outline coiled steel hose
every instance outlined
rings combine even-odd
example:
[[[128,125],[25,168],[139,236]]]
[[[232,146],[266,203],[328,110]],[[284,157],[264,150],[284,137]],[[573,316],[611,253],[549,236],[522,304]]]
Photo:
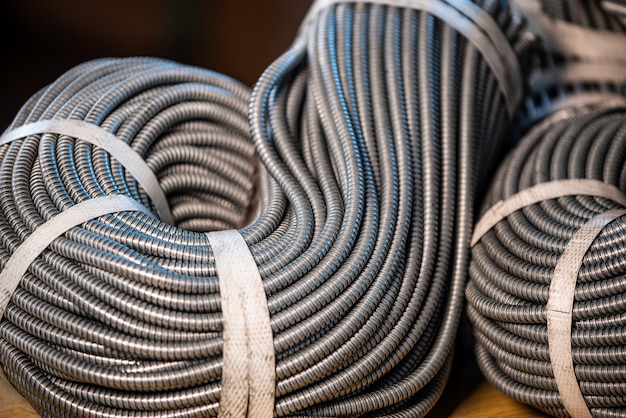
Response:
[[[608,3],[618,3],[622,0],[610,0],[606,1],[602,0],[541,0],[541,5],[544,12],[552,18],[569,22],[579,26],[599,30],[604,30],[614,32],[624,32],[624,26],[622,22],[615,13],[611,11],[611,5]]]
[[[434,405],[446,382],[462,306],[475,192],[504,145],[502,138],[508,126],[505,95],[480,52],[450,25],[424,11],[363,3],[341,3],[324,9],[287,52],[266,69],[253,91],[251,110],[252,136],[262,162],[286,194],[302,231],[296,232],[308,245],[297,260],[280,268],[298,267],[297,277],[279,272],[267,281],[278,355],[277,413],[304,416],[422,416]],[[478,2],[501,27],[519,54],[528,45],[520,21],[512,18],[499,2]]]
[[[597,215],[622,206],[603,196],[597,184],[586,192],[530,204],[502,219],[473,246],[467,297],[467,314],[474,336],[478,363],[486,378],[507,395],[555,416],[571,416],[576,397],[593,417],[626,416],[624,377],[624,292],[623,231],[626,219],[622,216],[605,227],[586,252],[575,284],[571,332],[565,344],[571,345],[574,386],[564,391],[556,338],[548,325],[553,311],[550,291],[562,266],[572,262],[563,254],[577,232]],[[626,190],[623,157],[626,102],[623,96],[626,83],[626,62],[622,53],[612,54],[613,45],[625,40],[623,22],[611,14],[606,2],[575,0],[529,2],[512,0],[514,8],[529,14],[524,18],[535,22],[533,30],[538,39],[532,60],[527,97],[517,116],[517,132],[524,134],[517,146],[501,165],[483,203],[485,212],[493,207],[503,207],[510,198],[537,185],[555,182],[552,187],[563,188],[565,179],[593,179]],[[572,38],[583,42],[567,42],[568,34]],[[587,411],[576,410],[584,417]]]
[[[626,90],[626,55],[620,52],[616,54],[614,46],[623,43],[626,28],[618,18],[606,8],[605,2],[594,0],[510,0],[511,6],[530,26],[527,30],[535,36],[532,49],[524,58],[529,76],[526,80],[526,96],[516,115],[514,134],[517,140],[542,119],[548,115],[561,109],[608,101],[623,97]]]
[[[0,362],[9,380],[45,416],[210,416],[218,414],[222,357],[222,316],[213,253],[205,235],[194,231],[238,227],[256,262],[267,295],[276,357],[275,416],[424,416],[436,403],[447,381],[463,303],[475,195],[503,147],[509,120],[505,92],[477,47],[447,23],[424,11],[363,3],[328,6],[306,26],[294,46],[268,68],[255,88],[246,125],[247,90],[232,80],[204,71],[146,59],[101,61],[75,68],[27,103],[10,128],[39,119],[64,118],[85,120],[113,132],[144,156],[168,196],[177,226],[131,211],[105,216],[68,231],[33,263],[14,294],[0,326]],[[36,226],[68,206],[101,195],[122,193],[150,205],[144,190],[103,150],[65,136],[43,134],[21,139],[0,147],[1,265]],[[497,1],[477,1],[519,54],[528,45],[520,23]],[[261,162],[261,214],[245,227],[250,201],[253,170],[248,125]]]
[[[157,414],[183,416],[214,415],[219,405],[220,326],[218,291],[211,254],[204,235],[191,231],[241,227],[245,221],[253,188],[253,150],[247,119],[250,89],[229,78],[204,70],[153,58],[92,60],[71,70],[35,95],[20,111],[8,130],[37,120],[66,119],[85,121],[113,133],[142,155],[168,197],[176,226],[162,222],[152,216],[130,212],[101,217],[71,230],[57,240],[29,267],[0,324],[0,359],[5,375],[43,416],[135,416]],[[102,149],[67,136],[47,133],[19,139],[1,147],[0,184],[1,264],[3,268],[20,243],[48,218],[80,202],[109,194],[125,194],[149,206],[145,191]]]
[[[549,355],[546,322],[546,302],[555,266],[574,233],[595,215],[621,206],[611,200],[596,196],[596,190],[590,188],[589,195],[574,195],[530,205],[512,214],[500,222],[473,247],[469,283],[467,288],[468,314],[476,341],[476,352],[482,371],[491,382],[506,394],[555,416],[569,416],[563,408],[555,383]],[[626,417],[626,388],[623,383],[626,346],[624,307],[624,276],[626,269],[624,258],[624,233],[626,217],[622,216],[605,228],[585,255],[576,283],[571,340],[575,372],[584,399],[594,417]],[[495,178],[485,203],[485,208],[535,185],[563,179],[595,179],[626,190],[624,159],[626,147],[626,103],[622,102],[576,109],[554,115],[530,131],[503,163]]]

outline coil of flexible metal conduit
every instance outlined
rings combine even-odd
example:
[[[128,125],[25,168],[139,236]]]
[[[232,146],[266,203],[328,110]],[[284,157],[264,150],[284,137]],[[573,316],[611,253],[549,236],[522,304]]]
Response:
[[[601,2],[585,0],[551,1],[544,0],[511,0],[512,7],[529,21],[529,30],[536,34],[539,47],[534,49],[533,56],[529,58],[531,75],[528,81],[530,93],[525,102],[525,106],[528,120],[527,125],[531,125],[544,116],[558,109],[582,104],[582,100],[599,102],[609,99],[611,95],[621,95],[624,83],[624,73],[618,64],[624,64],[624,56],[622,52],[615,53],[613,47],[624,35],[625,27],[618,18],[601,6]]]
[[[514,133],[518,139],[543,118],[560,109],[604,102],[622,97],[626,91],[626,55],[621,48],[614,47],[623,43],[625,38],[625,27],[618,17],[602,2],[594,0],[511,0],[511,8],[528,23],[527,30],[536,36],[535,43],[524,58],[529,76],[525,81],[526,87],[526,95],[516,115]]]
[[[102,196],[128,196],[156,212],[167,214],[172,224],[164,223],[155,215],[130,210],[99,217],[70,230],[55,240],[28,268],[5,311],[0,327],[0,363],[5,376],[42,416],[205,416],[217,413],[220,390],[221,319],[215,270],[205,235],[196,231],[236,228],[246,224],[253,194],[254,148],[250,138],[247,117],[250,89],[224,75],[156,58],[114,58],[89,61],[72,69],[28,100],[2,137],[0,173],[0,264],[4,273],[11,255],[48,220],[90,201],[103,202]],[[167,197],[167,205],[158,208],[128,170],[104,148],[85,141],[93,133],[115,134],[114,144],[129,145],[118,157],[139,154]],[[66,131],[77,126],[88,134],[74,138]]]
[[[528,44],[520,22],[498,1],[392,1],[387,4],[358,3],[330,4],[310,15],[293,47],[267,69],[255,88],[248,119],[261,162],[261,214],[244,227],[250,196],[251,150],[246,139],[248,125],[242,121],[247,93],[239,84],[213,73],[147,60],[95,62],[71,71],[27,103],[9,131],[38,120],[79,119],[114,133],[143,158],[166,195],[174,226],[145,211],[121,211],[91,220],[63,234],[27,268],[0,324],[0,353],[4,373],[44,416],[210,416],[219,414],[224,395],[224,324],[216,249],[201,231],[237,227],[257,266],[267,298],[276,365],[274,415],[279,416],[423,416],[435,405],[447,381],[462,307],[475,192],[496,160],[520,94],[516,58]],[[2,264],[48,217],[104,195],[127,195],[158,212],[166,212],[128,172],[102,149],[66,135],[45,133],[16,139],[0,148],[3,157],[0,169]],[[220,149],[196,155],[207,140]]]
[[[624,32],[624,26],[617,13],[617,5],[622,0],[559,0],[555,1],[549,0],[539,0],[541,8],[546,15],[553,19],[569,22],[575,25],[582,27],[611,32]],[[537,0],[531,0],[532,3]]]
[[[472,325],[479,364],[487,379],[507,395],[556,416],[626,417],[626,349],[625,258],[626,216],[621,215],[603,227],[588,248],[576,248],[569,244],[581,229],[609,211],[623,208],[626,203],[626,178],[624,159],[626,155],[626,103],[622,100],[557,112],[532,129],[503,163],[496,176],[485,201],[486,210],[534,188],[547,186],[561,191],[563,197],[528,202],[496,223],[473,247],[469,283],[467,288],[468,316]],[[559,267],[565,267],[572,259],[563,260],[568,248],[580,252],[582,266],[572,274],[573,300],[569,302],[571,314],[571,329],[566,329],[566,343],[571,350],[571,372],[565,372],[555,366],[559,356],[549,352],[557,337],[550,335],[546,320],[550,316],[549,299],[556,300],[560,297],[550,292]],[[579,390],[583,407],[581,413],[564,408],[564,401],[573,397]],[[567,390],[560,389],[557,379],[568,373],[576,384]],[[569,193],[570,179],[583,179],[584,189]]]
[[[515,59],[529,44],[520,20],[510,15],[502,1],[456,2],[426,1],[331,2],[312,9],[292,47],[267,68],[253,90],[250,118],[254,143],[264,166],[286,194],[292,216],[282,221],[292,240],[278,242],[287,249],[264,282],[269,298],[277,360],[276,414],[318,417],[361,416],[417,417],[426,414],[439,398],[447,380],[462,306],[476,191],[502,149],[519,84],[506,79],[520,76]],[[495,63],[485,57],[492,53],[501,54]],[[496,69],[506,66],[507,76]],[[456,27],[464,28],[470,41]]]

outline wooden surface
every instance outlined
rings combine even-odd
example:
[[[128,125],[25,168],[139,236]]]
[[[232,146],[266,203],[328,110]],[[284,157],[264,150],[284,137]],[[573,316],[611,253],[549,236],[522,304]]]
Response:
[[[34,418],[39,416],[27,402],[19,394],[13,387],[9,385],[7,381],[3,378],[4,376],[0,375],[0,418]]]
[[[483,381],[454,409],[448,418],[515,418],[519,417],[530,418],[542,418],[549,417],[534,409],[513,400],[503,395],[487,382]],[[34,418],[39,416],[30,406],[6,381],[0,378],[0,418]],[[440,402],[446,402],[444,397]]]
[[[550,416],[524,404],[518,402],[504,395],[486,381],[482,381],[477,387],[453,412],[450,418],[515,418],[519,417],[530,418],[544,418]]]

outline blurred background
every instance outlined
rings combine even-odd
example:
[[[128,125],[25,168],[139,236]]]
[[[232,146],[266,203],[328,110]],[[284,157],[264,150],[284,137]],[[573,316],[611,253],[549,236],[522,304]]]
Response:
[[[221,72],[252,86],[266,67],[290,45],[312,0],[89,0],[5,0],[0,3],[0,133],[5,129],[24,102],[39,89],[50,83],[72,67],[90,59],[106,57],[151,56],[164,58]]]

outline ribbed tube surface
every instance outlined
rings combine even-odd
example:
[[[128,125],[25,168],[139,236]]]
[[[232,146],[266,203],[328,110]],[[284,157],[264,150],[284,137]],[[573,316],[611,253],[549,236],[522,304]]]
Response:
[[[72,69],[35,95],[20,111],[8,130],[30,122],[49,119],[75,119],[96,125],[114,134],[142,156],[167,195],[176,226],[166,224],[152,216],[130,212],[104,216],[72,229],[56,241],[29,267],[0,324],[0,364],[11,382],[43,416],[187,416],[214,415],[218,409],[221,347],[220,305],[213,261],[205,235],[194,231],[242,227],[246,219],[253,193],[254,155],[247,119],[250,89],[221,74],[153,58],[93,60]],[[126,194],[150,207],[151,203],[136,181],[103,149],[64,135],[46,134],[26,137],[0,147],[0,264],[3,269],[12,253],[39,226],[59,212],[83,201],[105,195]]]
[[[278,362],[276,413],[315,417],[360,416],[422,417],[436,403],[447,380],[462,306],[476,190],[503,147],[503,136],[509,125],[505,100],[492,71],[474,45],[443,21],[423,11],[363,3],[347,3],[325,8],[289,50],[267,68],[253,91],[250,119],[254,142],[264,166],[286,195],[292,217],[286,226],[301,248],[288,247],[280,257],[282,262],[264,282],[270,298]],[[516,49],[523,50],[525,44],[520,21],[514,19],[496,2],[480,3],[500,26]]]
[[[618,3],[623,0],[510,0],[511,7],[519,12],[520,17],[529,23],[528,32],[533,34],[533,46],[523,61],[529,75],[526,80],[526,96],[516,115],[514,134],[517,140],[543,118],[555,111],[562,109],[600,103],[623,97],[626,90],[626,59],[624,54],[616,54],[614,46],[626,41],[626,27],[620,18],[615,7],[611,8],[608,3]],[[576,42],[566,42],[570,38]]]
[[[553,375],[549,354],[546,321],[548,292],[555,267],[572,236],[593,216],[621,206],[609,199],[596,196],[600,191],[590,189],[587,196],[574,195],[530,205],[501,221],[473,247],[469,283],[467,288],[468,314],[476,341],[476,353],[482,371],[492,383],[506,394],[555,416],[569,416],[563,407]],[[573,307],[573,320],[571,340],[575,374],[586,403],[594,417],[626,417],[626,392],[625,379],[626,349],[625,283],[626,266],[624,238],[626,233],[626,217],[620,217],[603,229],[587,252],[577,278]],[[503,163],[494,180],[484,204],[486,209],[518,192],[538,184],[565,179],[596,179],[626,191],[626,175],[624,160],[626,156],[626,103],[616,102],[557,113],[531,130]]]
[[[177,225],[168,225],[153,217],[127,212],[102,217],[66,233],[31,265],[0,324],[0,361],[7,376],[42,414],[53,416],[215,416],[219,411],[223,320],[212,251],[202,231],[238,227],[256,262],[268,300],[276,359],[275,416],[341,417],[368,416],[416,417],[425,415],[437,401],[448,379],[456,334],[463,306],[476,193],[500,155],[510,122],[504,92],[478,48],[439,18],[418,10],[351,2],[326,8],[304,30],[292,48],[270,65],[257,83],[248,108],[248,91],[232,80],[205,71],[147,60],[98,61],[72,70],[28,102],[11,127],[44,118],[76,118],[100,125],[131,145],[157,174],[168,197]],[[0,194],[1,264],[34,228],[67,206],[104,194],[126,194],[150,206],[144,191],[104,151],[74,139],[48,134],[26,138],[1,147]],[[518,54],[527,46],[521,23],[496,1],[478,1]],[[261,214],[248,224],[254,168],[248,128],[260,160]]]
[[[619,18],[617,11],[617,6],[621,0],[540,0],[541,6],[544,12],[552,18],[565,21],[582,27],[599,30],[604,30],[614,32],[624,32],[624,24]]]

